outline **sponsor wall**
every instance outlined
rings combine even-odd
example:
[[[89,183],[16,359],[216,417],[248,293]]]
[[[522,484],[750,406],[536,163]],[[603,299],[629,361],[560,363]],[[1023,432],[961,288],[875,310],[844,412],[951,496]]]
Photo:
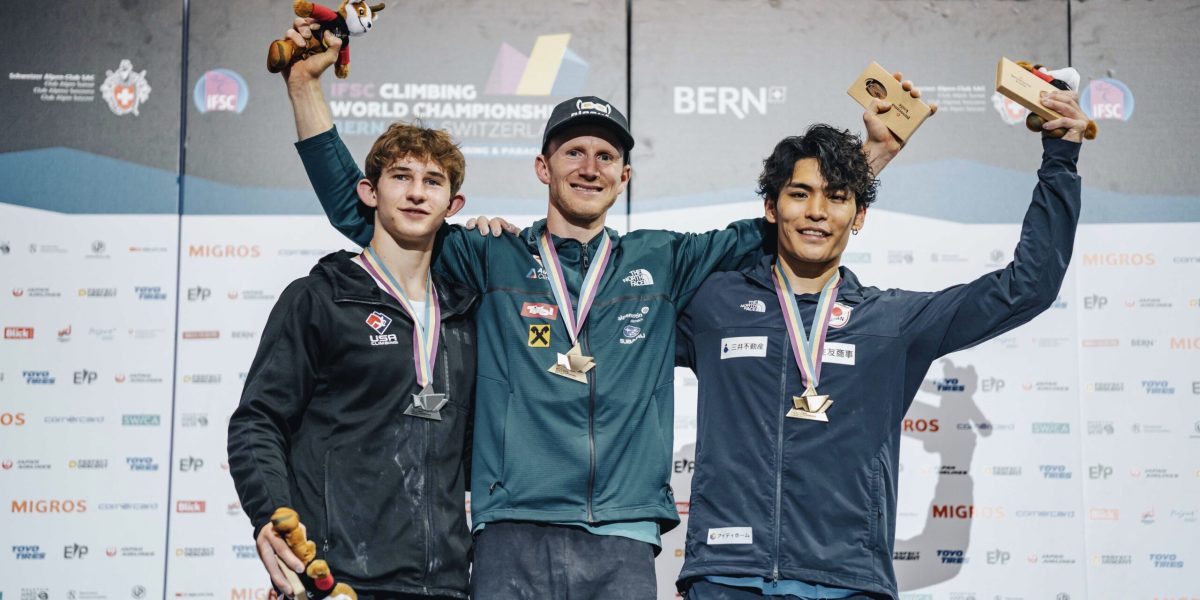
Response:
[[[1018,124],[1024,114],[991,93],[995,61],[1000,55],[1078,66],[1085,78],[1084,105],[1101,125],[1101,139],[1084,149],[1085,209],[1071,272],[1054,307],[1027,326],[935,364],[905,421],[895,563],[905,598],[1199,598],[1200,398],[1199,177],[1179,145],[1192,123],[1168,112],[1198,91],[1175,72],[1197,62],[1195,3],[935,2],[633,2],[609,1],[515,10],[512,2],[440,3],[425,0],[387,7],[375,32],[354,40],[351,76],[325,82],[335,122],[358,160],[391,120],[417,118],[457,135],[469,160],[466,214],[499,214],[523,225],[544,214],[544,190],[529,171],[545,119],[555,102],[579,93],[599,95],[627,108],[637,139],[634,186],[613,210],[612,227],[704,230],[762,212],[752,184],[773,143],[818,119],[859,131],[861,112],[843,90],[870,60],[905,70],[942,109],[883,175],[880,200],[844,260],[869,285],[933,290],[1003,267],[1010,258],[1039,159],[1038,142]],[[292,148],[295,135],[282,83],[261,67],[267,41],[287,27],[289,1],[219,7],[192,3],[186,15],[180,5],[138,1],[77,6],[72,19],[12,29],[19,49],[1,56],[0,96],[12,117],[0,142],[0,568],[0,599],[265,598],[266,584],[225,463],[225,430],[268,312],[281,289],[329,251],[351,246],[326,224]],[[682,555],[695,431],[695,378],[681,370],[676,379],[675,491],[685,524],[664,536],[658,564],[661,598],[671,598]],[[64,50],[80,38],[98,41],[87,54]]]

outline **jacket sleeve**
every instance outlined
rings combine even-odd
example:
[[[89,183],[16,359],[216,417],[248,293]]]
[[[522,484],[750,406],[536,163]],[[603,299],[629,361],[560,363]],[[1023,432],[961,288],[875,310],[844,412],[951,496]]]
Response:
[[[434,270],[446,277],[462,284],[479,293],[486,292],[487,280],[488,250],[492,243],[503,243],[504,237],[512,237],[508,232],[503,233],[501,238],[494,238],[490,235],[481,237],[478,231],[465,229],[463,226],[444,224],[438,234],[435,244],[433,263]]]
[[[331,224],[342,234],[362,247],[368,245],[374,233],[374,214],[371,208],[360,202],[356,190],[357,184],[364,176],[338,134],[335,126],[328,131],[294,143],[315,193]]]
[[[695,370],[694,325],[691,304],[689,307],[681,311],[676,321],[676,329],[675,366]]]
[[[907,320],[906,329],[916,342],[915,348],[930,359],[973,346],[1028,322],[1048,308],[1056,299],[1070,261],[1081,205],[1081,185],[1076,166],[1081,144],[1062,140],[1045,139],[1043,157],[1031,203],[1025,216],[1019,241],[1012,261],[1005,268],[989,273],[970,283],[956,286],[929,295],[927,301],[919,303],[917,313]]]
[[[716,230],[701,234],[673,233],[674,269],[675,279],[672,283],[672,295],[677,307],[684,308],[708,276],[712,272],[737,270],[756,263],[763,254],[765,232],[768,226],[764,218],[735,221],[723,230]]]
[[[298,425],[314,388],[321,344],[316,303],[311,290],[300,282],[295,282],[284,291],[270,314],[256,355],[249,370],[238,407],[230,418],[227,445],[230,470],[243,509],[253,523],[255,538],[276,508],[291,505],[288,461],[291,433]]]

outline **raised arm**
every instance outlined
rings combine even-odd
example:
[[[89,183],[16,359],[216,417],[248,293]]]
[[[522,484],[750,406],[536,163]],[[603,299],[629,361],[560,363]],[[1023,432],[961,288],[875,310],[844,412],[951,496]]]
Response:
[[[1047,106],[1069,117],[1047,123],[1047,129],[1063,127],[1071,131],[1062,139],[1044,138],[1042,163],[1012,262],[1004,268],[986,275],[972,282],[935,293],[908,322],[908,329],[915,334],[921,354],[941,356],[979,343],[1029,321],[1050,306],[1056,299],[1070,261],[1081,205],[1081,185],[1076,166],[1087,119],[1078,105],[1075,92],[1056,92],[1046,100]]]

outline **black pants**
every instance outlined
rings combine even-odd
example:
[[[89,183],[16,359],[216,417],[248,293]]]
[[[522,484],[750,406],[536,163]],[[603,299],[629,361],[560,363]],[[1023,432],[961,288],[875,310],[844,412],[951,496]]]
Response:
[[[735,600],[790,599],[794,596],[766,596],[759,590],[726,586],[702,580],[694,583],[686,594],[686,600]],[[845,600],[886,600],[888,596],[860,593],[845,598]]]
[[[619,536],[595,535],[577,527],[520,522],[489,523],[475,538],[475,557],[471,583],[473,600],[654,600],[657,594],[654,566],[654,550],[653,545]]]

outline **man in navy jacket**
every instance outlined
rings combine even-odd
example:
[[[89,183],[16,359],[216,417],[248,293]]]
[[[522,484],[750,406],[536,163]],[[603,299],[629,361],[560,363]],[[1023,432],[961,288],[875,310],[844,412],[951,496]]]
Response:
[[[901,422],[932,362],[941,356],[978,344],[1030,321],[1055,301],[1070,259],[1080,207],[1080,181],[1075,168],[1086,121],[1074,92],[1062,91],[1043,97],[1044,105],[1066,116],[1045,126],[1069,130],[1062,139],[1044,138],[1042,164],[1012,264],[973,281],[934,293],[864,287],[839,261],[849,237],[862,227],[876,185],[855,136],[823,125],[812,126],[804,136],[784,139],[765,162],[759,185],[768,221],[776,225],[778,254],[742,271],[711,274],[679,320],[678,364],[692,367],[699,377],[698,432],[685,561],[678,583],[691,600],[761,598],[898,598],[891,557],[895,536],[898,460]]]

